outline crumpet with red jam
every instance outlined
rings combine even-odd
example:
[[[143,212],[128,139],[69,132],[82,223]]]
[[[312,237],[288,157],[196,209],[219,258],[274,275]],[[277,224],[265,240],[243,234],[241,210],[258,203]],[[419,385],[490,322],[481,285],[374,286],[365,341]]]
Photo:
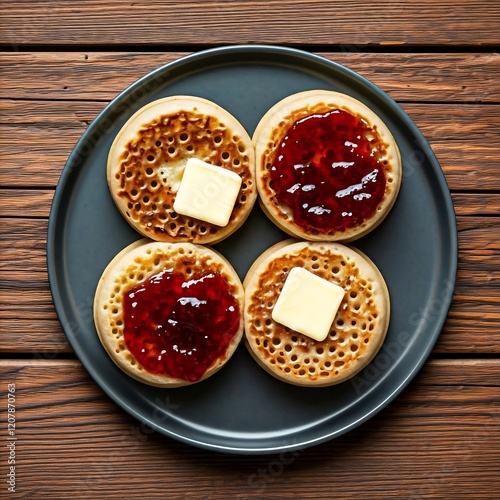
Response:
[[[313,90],[292,95],[275,104],[262,118],[252,136],[256,154],[256,177],[261,206],[268,217],[279,227],[290,235],[307,240],[348,242],[363,236],[380,224],[390,211],[398,195],[402,176],[401,157],[396,141],[386,124],[367,106],[351,96],[333,91]]]
[[[189,385],[207,379],[225,365],[236,349],[243,335],[243,287],[235,271],[224,257],[210,248],[190,243],[165,243],[144,239],[130,245],[117,255],[104,270],[96,291],[94,303],[94,319],[100,341],[113,361],[128,375],[148,385],[170,388]]]

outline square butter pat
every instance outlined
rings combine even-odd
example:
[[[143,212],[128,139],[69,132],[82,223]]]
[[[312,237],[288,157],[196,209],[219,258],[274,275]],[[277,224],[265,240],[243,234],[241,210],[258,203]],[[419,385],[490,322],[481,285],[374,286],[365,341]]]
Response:
[[[212,165],[195,158],[190,158],[187,162],[173,206],[177,213],[193,217],[222,227],[227,225],[234,207],[242,182],[241,177],[236,173],[220,167]]]
[[[329,332],[345,293],[343,288],[324,279],[302,268],[296,267],[291,269],[272,312],[272,318],[279,323],[318,341],[324,341]]]

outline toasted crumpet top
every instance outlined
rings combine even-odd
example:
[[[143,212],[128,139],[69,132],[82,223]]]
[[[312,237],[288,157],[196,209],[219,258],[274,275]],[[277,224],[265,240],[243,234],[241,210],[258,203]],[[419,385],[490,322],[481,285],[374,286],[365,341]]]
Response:
[[[277,103],[263,116],[252,136],[256,152],[256,174],[261,206],[270,219],[283,230],[289,234],[306,240],[329,241],[352,241],[364,235],[376,227],[385,217],[393,206],[400,188],[402,174],[400,153],[394,138],[385,123],[370,109],[359,101],[347,95],[332,91],[314,90],[292,95]],[[362,220],[353,222],[354,226],[345,228],[320,228],[299,224],[294,219],[293,210],[288,204],[279,199],[276,189],[271,179],[271,172],[275,167],[279,151],[293,125],[315,115],[323,115],[338,109],[347,112],[358,119],[363,129],[363,134],[378,164],[377,175],[385,174],[385,187],[373,214]],[[365,193],[360,196],[361,186],[370,185],[371,174],[343,187],[336,195],[339,208],[334,212],[349,216],[353,213],[343,212],[342,205],[348,197],[355,196],[364,204],[363,197],[369,197]],[[326,144],[323,158],[317,158],[317,153],[306,167],[322,164],[328,164],[327,156],[332,153]],[[349,163],[336,160],[337,171],[340,176],[345,175]],[[294,184],[289,192],[299,189],[310,190],[311,186],[304,180],[305,185]],[[322,206],[309,208],[320,214],[326,210]],[[327,174],[336,176],[330,167]],[[335,193],[335,188],[326,186],[331,192]],[[294,168],[304,167],[298,163]],[[311,196],[315,196],[316,191],[311,191]]]
[[[382,275],[373,263],[359,251],[341,244],[328,242],[298,242],[294,240],[287,240],[273,246],[261,255],[250,268],[244,281],[245,295],[245,327],[247,348],[259,365],[276,378],[295,385],[321,387],[340,383],[355,375],[371,361],[382,345],[389,325],[390,305],[388,290]],[[293,267],[301,267],[343,288],[345,294],[327,338],[323,341],[316,341],[274,321],[272,317],[272,312],[289,272]]]
[[[188,385],[208,378],[222,367],[233,354],[243,336],[243,287],[235,271],[226,259],[216,251],[204,246],[188,243],[153,242],[146,238],[130,245],[117,255],[106,268],[98,284],[94,301],[94,319],[99,339],[113,361],[128,375],[148,385],[171,388]],[[236,330],[224,352],[214,360],[200,379],[192,381],[148,370],[141,364],[130,350],[125,337],[126,319],[124,312],[125,294],[154,277],[155,279],[165,273],[182,273],[185,283],[192,283],[198,281],[197,276],[211,273],[220,275],[227,286],[227,292],[233,297],[236,304]],[[185,297],[177,298],[177,303],[192,303],[192,310],[196,310],[200,301],[195,297],[191,297],[188,290]],[[165,308],[163,304],[148,316],[148,321]],[[145,344],[145,350],[151,349],[151,345]],[[154,355],[159,354],[153,349]],[[195,335],[205,335],[201,332]]]
[[[135,113],[120,130],[111,147],[108,158],[107,177],[112,196],[121,213],[132,226],[143,235],[157,241],[188,241],[202,244],[215,243],[227,237],[240,227],[251,211],[257,195],[255,183],[254,149],[250,138],[239,121],[218,105],[205,99],[189,96],[174,96],[157,100],[148,104]],[[193,156],[212,165],[225,168],[238,174],[242,179],[242,186],[228,224],[222,227],[175,212],[173,208],[176,193],[179,187],[187,160]]]

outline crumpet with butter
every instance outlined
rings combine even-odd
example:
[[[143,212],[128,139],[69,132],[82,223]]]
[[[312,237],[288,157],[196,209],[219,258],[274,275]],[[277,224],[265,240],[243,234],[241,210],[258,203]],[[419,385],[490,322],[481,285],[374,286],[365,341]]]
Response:
[[[94,302],[94,319],[99,339],[111,358],[126,374],[148,385],[171,388],[189,385],[207,379],[225,365],[236,349],[243,335],[243,287],[234,269],[222,255],[207,247],[189,243],[153,242],[147,238],[129,245],[113,259],[104,271],[97,287]]]
[[[256,199],[254,147],[246,131],[239,121],[226,110],[209,100],[191,96],[173,96],[156,100],[139,109],[125,124],[117,135],[110,149],[107,166],[107,180],[114,201],[123,216],[141,234],[156,241],[176,242],[185,241],[200,244],[212,244],[221,241],[239,228],[249,215]],[[191,160],[197,175],[190,176],[195,182],[184,179],[185,168]],[[178,191],[184,191],[183,203],[175,204]],[[240,179],[234,196],[232,189],[235,185],[234,176]],[[211,168],[200,169],[200,163]],[[231,192],[227,197],[228,187]]]
[[[370,232],[388,215],[398,195],[402,176],[401,157],[396,141],[386,124],[366,105],[348,95],[332,91],[312,90],[292,95],[275,104],[261,119],[253,135],[253,140],[256,152],[256,177],[261,206],[268,217],[279,227],[292,236],[313,241],[352,241]]]
[[[245,290],[245,343],[250,353],[260,366],[276,378],[294,385],[316,387],[335,385],[352,377],[369,364],[381,347],[388,329],[390,314],[390,302],[388,289],[381,273],[372,261],[358,250],[335,242],[312,242],[292,240],[285,240],[266,250],[254,263],[249,270],[243,283]]]

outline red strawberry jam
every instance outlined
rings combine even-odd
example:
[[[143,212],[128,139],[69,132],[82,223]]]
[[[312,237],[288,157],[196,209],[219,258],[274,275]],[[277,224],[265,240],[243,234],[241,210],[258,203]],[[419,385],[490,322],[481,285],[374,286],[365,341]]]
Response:
[[[227,283],[219,273],[200,274],[189,279],[182,274],[166,270],[158,274],[124,294],[123,304],[124,324],[124,336],[127,347],[140,364],[148,371],[192,382],[198,381],[219,357],[223,356],[240,326],[240,311],[236,300],[230,291]]]
[[[343,231],[357,226],[374,215],[379,204],[384,196],[386,180],[383,162],[379,160],[381,144],[380,138],[371,144],[366,135],[379,137],[368,124],[361,119],[344,110],[335,109],[324,113],[316,113],[298,120],[290,127],[277,149],[270,173],[273,188],[279,201],[291,209],[295,223],[304,229],[325,233],[336,231]]]

